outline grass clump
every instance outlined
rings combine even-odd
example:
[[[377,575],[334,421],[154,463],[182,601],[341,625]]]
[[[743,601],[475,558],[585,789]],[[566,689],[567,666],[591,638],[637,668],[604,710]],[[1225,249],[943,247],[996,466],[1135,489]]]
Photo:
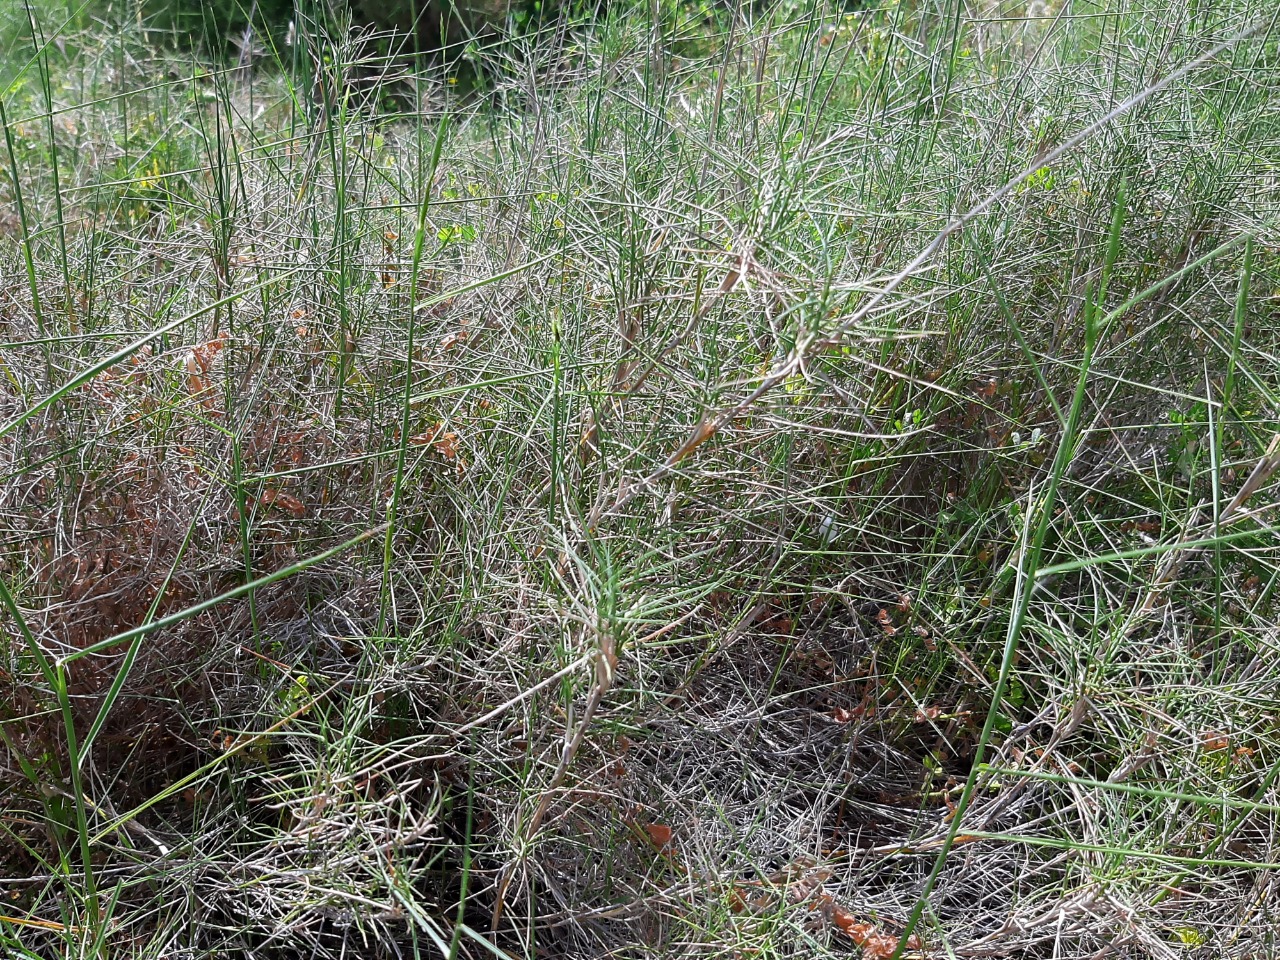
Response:
[[[355,40],[305,28],[275,62],[226,65],[177,56],[134,21],[112,27],[47,6],[5,21],[0,336],[2,874],[1,946],[14,956],[793,955],[1271,955],[1278,769],[1274,501],[1277,466],[1276,40],[1266,4],[1202,6],[902,3],[855,12],[810,3],[739,12],[613,6],[586,30],[475,48],[486,67],[465,85],[441,63],[410,70]]]

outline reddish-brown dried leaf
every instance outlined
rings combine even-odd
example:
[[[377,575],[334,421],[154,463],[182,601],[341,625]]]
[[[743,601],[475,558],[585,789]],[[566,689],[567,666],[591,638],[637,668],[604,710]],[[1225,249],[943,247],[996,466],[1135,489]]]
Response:
[[[780,614],[765,620],[761,623],[761,630],[783,636],[791,636],[794,632],[794,621],[789,617]]]
[[[830,901],[827,905],[832,922],[862,949],[864,958],[873,958],[879,960],[892,957],[898,948],[900,937],[878,931],[874,925],[859,921],[856,916],[834,901]],[[920,950],[919,939],[913,935],[907,942],[908,949]]]
[[[704,420],[698,424],[689,439],[669,457],[668,462],[673,465],[682,461],[694,452],[699,446],[716,433],[717,427],[713,420]]]
[[[735,913],[748,912],[758,914],[777,910],[778,896],[775,890],[766,888],[758,881],[736,882],[729,893],[729,909]]]
[[[212,394],[213,390],[208,374],[218,353],[222,350],[225,342],[225,334],[221,334],[206,343],[188,351],[184,358],[184,366],[186,373],[186,383],[189,394],[200,402],[205,409],[211,412],[216,412],[216,402]]]
[[[1229,746],[1229,739],[1223,734],[1216,731],[1206,731],[1202,736],[1202,747],[1205,752],[1219,752],[1227,750]]]
[[[459,439],[457,433],[453,432],[445,432],[434,444],[436,451],[450,460],[458,457],[458,443]]]
[[[450,297],[426,309],[423,313],[424,318],[439,318],[449,313],[453,306],[454,302],[454,298]]]
[[[454,459],[458,456],[459,448],[459,438],[457,432],[445,431],[443,423],[437,422],[430,429],[423,433],[410,438],[409,442],[414,445],[433,445],[437,452],[448,459]]]
[[[655,847],[662,849],[669,847],[673,838],[673,831],[671,827],[660,823],[644,824],[644,830]]]
[[[280,509],[297,518],[304,517],[307,511],[305,504],[299,499],[292,495],[268,486],[263,492],[259,501],[265,506]]]

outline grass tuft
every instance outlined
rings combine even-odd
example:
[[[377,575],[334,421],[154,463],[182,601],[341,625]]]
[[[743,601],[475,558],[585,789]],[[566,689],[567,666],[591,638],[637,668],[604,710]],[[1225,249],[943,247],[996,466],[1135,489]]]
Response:
[[[233,61],[205,59],[138,10],[32,2],[0,14],[0,577],[0,953],[17,957],[784,956],[1273,956],[1280,761],[1275,512],[1280,456],[1277,38],[1271,5],[903,1],[855,10],[798,0],[763,8],[629,3],[445,56],[413,56],[301,10],[286,39],[262,37]]]

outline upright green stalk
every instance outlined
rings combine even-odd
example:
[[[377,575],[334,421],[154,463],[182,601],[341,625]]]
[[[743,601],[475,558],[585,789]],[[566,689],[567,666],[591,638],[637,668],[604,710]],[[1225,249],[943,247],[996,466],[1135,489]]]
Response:
[[[1091,365],[1098,342],[1097,301],[1093,290],[1086,290],[1083,311],[1085,343],[1075,390],[1045,490],[1037,507],[1029,493],[1031,508],[1026,511],[1022,542],[1027,545],[1016,567],[1015,599],[1006,633],[999,673],[981,733],[975,747],[971,769],[950,820],[950,826],[932,869],[908,918],[892,958],[898,960],[906,949],[911,935],[921,918],[929,897],[946,863],[982,775],[983,760],[1001,715],[1001,705],[1013,673],[1023,629],[1038,580],[1035,575],[1046,538],[1053,522],[1059,489],[1074,457]],[[1119,252],[1125,212],[1125,189],[1122,183],[1114,205],[1110,235],[1098,295],[1104,292]],[[1029,539],[1025,534],[1034,522],[1034,532]]]
[[[421,172],[422,194],[418,206],[414,232],[412,257],[407,294],[409,305],[406,334],[407,339],[400,416],[400,432],[396,454],[396,466],[391,496],[387,506],[386,531],[383,547],[383,566],[380,596],[377,635],[385,637],[392,594],[391,572],[394,538],[405,477],[408,445],[411,427],[417,312],[414,302],[418,287],[427,226],[427,217],[433,194],[432,186],[449,125],[447,113],[440,118],[429,160]]]

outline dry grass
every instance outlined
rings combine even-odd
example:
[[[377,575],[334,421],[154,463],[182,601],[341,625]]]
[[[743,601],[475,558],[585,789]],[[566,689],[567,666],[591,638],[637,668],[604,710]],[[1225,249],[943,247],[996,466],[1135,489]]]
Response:
[[[795,4],[754,19],[618,9],[553,43],[513,41],[482,52],[479,73],[377,57],[367,43],[314,30],[250,70],[200,63],[137,23],[77,18],[41,47],[24,16],[2,21],[3,72],[6,175],[0,179],[0,522],[3,526],[0,950],[16,957],[769,956],[1273,956],[1280,733],[1274,518],[1277,413],[1276,44],[1265,4],[1242,1],[1219,10],[980,6],[906,4],[855,14]],[[64,14],[39,7],[36,33],[51,38]]]

